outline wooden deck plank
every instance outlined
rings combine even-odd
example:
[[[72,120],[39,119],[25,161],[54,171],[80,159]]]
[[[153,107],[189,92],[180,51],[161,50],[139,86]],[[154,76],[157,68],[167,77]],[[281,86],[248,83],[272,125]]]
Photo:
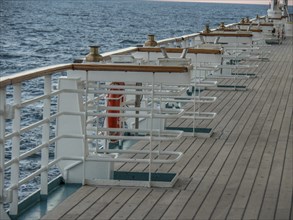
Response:
[[[208,140],[204,140],[203,144],[200,145],[200,147],[197,152],[196,151],[194,157],[190,158],[190,160],[187,160],[187,163],[184,168],[180,173],[181,175],[186,177],[190,177],[194,178],[194,171],[202,168],[198,166],[205,163],[204,162],[206,161],[204,161],[207,155],[208,154],[212,155],[216,148],[212,148],[215,142],[215,139],[206,139]],[[205,160],[207,161],[206,162],[209,163],[208,160],[210,160],[210,158]],[[211,150],[213,151],[211,154]]]
[[[94,219],[98,220],[105,219],[111,219],[115,214],[124,204],[126,202],[130,199],[129,198],[133,196],[137,190],[133,188],[127,188],[123,190],[123,192],[116,197],[111,204],[111,205],[108,206],[100,213]]]
[[[77,192],[73,194],[64,201],[54,209],[48,212],[42,219],[49,219],[47,220],[54,219],[60,219],[60,218],[74,207],[79,204],[79,202],[83,200],[85,198],[91,193],[95,190],[95,187],[87,186],[80,188]]]
[[[152,191],[139,205],[134,211],[128,218],[130,220],[144,219],[147,214],[154,208],[156,204],[160,199],[165,192],[165,189],[156,189],[156,188],[152,190]]]
[[[215,177],[214,173],[216,173],[218,168],[220,170],[222,162],[224,157],[229,154],[231,146],[233,146],[231,144],[227,144],[223,147],[225,140],[222,140],[222,144],[218,145],[219,147],[217,151],[218,153],[212,152],[214,153],[210,154],[213,158],[205,157],[207,164],[204,169],[202,173],[204,178],[198,187],[196,192],[200,192],[192,195],[191,199],[188,202],[185,207],[185,212],[183,209],[183,211],[179,217],[180,218],[184,219],[185,218],[193,218],[196,213],[201,205],[202,200],[205,198],[206,193],[208,193],[210,184],[213,184],[213,180],[211,180]],[[226,128],[228,131],[232,131],[234,126],[238,123],[235,121],[230,121],[231,117],[235,114],[235,110],[234,109],[238,110],[240,106],[240,103],[244,102],[243,101],[242,99],[237,99],[238,105],[233,105],[235,106],[231,107],[229,111],[234,111],[234,113],[230,114],[228,113],[225,117],[226,120],[231,122],[233,122],[228,124]],[[213,164],[213,168],[212,169],[210,168],[211,164]],[[208,172],[207,173],[206,168],[209,168]],[[200,168],[196,169],[199,170]],[[224,148],[227,147],[227,149]],[[190,207],[192,206],[193,208]]]
[[[246,219],[251,219],[255,218],[255,219],[259,217],[259,213],[263,198],[267,181],[268,176],[270,171],[270,168],[274,154],[275,150],[275,143],[278,137],[279,132],[281,124],[281,121],[277,114],[276,118],[276,113],[283,93],[283,89],[286,81],[283,80],[278,88],[275,83],[272,89],[276,95],[272,103],[275,103],[275,105],[270,105],[270,110],[268,115],[267,120],[272,122],[268,128],[269,134],[268,139],[263,143],[266,145],[265,150],[263,154],[259,169],[257,174],[250,198],[247,205],[243,218]]]
[[[191,175],[191,170],[189,175],[185,173],[185,174],[182,173],[183,169],[185,172],[186,168],[186,167],[189,162],[195,155],[196,153],[198,159],[199,157],[199,150],[203,149],[202,148],[202,146],[206,140],[202,138],[203,139],[198,139],[190,144],[188,148],[186,148],[184,152],[185,156],[184,155],[184,160],[180,160],[180,161],[176,163],[176,166],[169,167],[166,165],[162,165],[160,169],[158,170],[166,172],[168,171],[171,172],[178,173],[185,177],[190,177]],[[194,138],[189,138],[191,142]],[[196,167],[196,163],[194,163],[193,166]]]
[[[139,189],[121,208],[112,218],[114,220],[116,220],[127,219],[128,217],[140,204],[151,192],[153,190],[144,188],[143,189]]]
[[[284,166],[283,170],[279,196],[278,200],[277,209],[275,215],[275,219],[290,219],[290,213],[291,215],[291,220],[293,216],[292,210],[293,210],[292,206],[293,202],[293,179],[292,175],[293,171],[293,126],[292,111],[293,107],[292,103],[293,97],[292,88],[291,86],[291,91],[289,99],[290,103],[287,107],[287,112],[291,112],[291,118],[287,119],[290,127],[286,150],[284,160]],[[280,144],[284,144],[286,143],[282,143]],[[291,214],[290,212],[291,209]]]
[[[164,215],[160,218],[164,220],[177,219],[179,215],[184,207],[184,206],[189,199],[192,194],[192,191],[185,190],[181,190],[179,194],[177,196],[175,200],[173,201],[172,202],[164,214]]]
[[[226,201],[223,203],[229,203],[231,204],[228,198],[226,197],[230,197],[230,201],[233,197],[231,194],[231,192],[229,189],[228,192],[224,198],[221,202],[220,204],[224,202],[222,201]],[[255,134],[251,135],[250,136],[250,142],[252,142],[247,145],[255,146],[255,145],[254,141],[255,142],[258,136],[257,137],[254,131],[253,133]],[[221,210],[221,208],[220,209],[219,207],[218,212],[221,212],[222,215],[218,215],[220,214],[216,212],[216,216],[217,214],[218,216],[220,220],[223,216],[224,218],[223,214],[226,215],[226,213],[224,214]],[[257,127],[255,128],[260,127],[261,129],[262,125],[257,123],[256,125],[258,124],[259,126],[254,126]],[[258,111],[259,111],[259,107],[258,109],[255,110]],[[259,130],[254,128],[253,130]],[[236,172],[236,176],[237,174],[238,173],[240,172]],[[258,121],[261,123],[264,123],[260,121]],[[258,106],[262,106],[262,104],[260,103],[261,105]],[[241,181],[241,179],[237,180],[240,181]],[[265,98],[262,99],[265,100]],[[219,206],[221,207],[221,205]],[[222,205],[223,207],[223,204]]]
[[[179,192],[178,190],[174,190],[170,189],[172,190],[167,190],[164,194],[156,204],[154,207],[148,214],[145,218],[145,219],[149,219],[154,220],[161,219],[162,216],[170,205],[174,199],[175,199]]]
[[[76,219],[83,220],[88,219],[92,219],[105,209],[106,207],[110,205],[113,200],[121,193],[123,189],[121,188],[114,188],[107,192],[93,204],[84,212]]]
[[[97,188],[89,194],[86,198],[76,205],[74,209],[72,209],[63,216],[62,219],[76,219],[84,212],[94,203],[109,190],[109,188],[101,187],[102,188]]]
[[[249,162],[248,167],[245,174],[243,179],[241,181],[240,189],[239,189],[230,212],[228,218],[235,219],[240,219],[243,213],[241,213],[245,208],[247,201],[251,195],[250,193],[254,180],[255,176],[256,178],[258,166],[260,162],[259,159],[263,153],[264,149],[264,146],[259,145],[259,142],[256,143],[256,148],[254,149],[253,154],[250,159]],[[257,140],[259,140],[259,137],[257,137]],[[234,213],[235,211],[239,213]]]
[[[286,85],[284,88],[279,107],[276,113],[276,121],[280,123],[270,136],[272,139],[277,136],[275,143],[270,143],[274,145],[275,149],[274,157],[272,163],[269,177],[264,198],[259,216],[259,219],[269,219],[273,216],[275,216],[275,211],[277,204],[281,180],[281,176],[283,171],[283,166],[284,158],[287,146],[287,141],[289,133],[291,117],[292,117],[292,112],[286,111],[287,102],[289,105],[290,101],[289,99],[288,101],[290,88],[292,84],[292,76],[291,79],[287,77]]]
[[[237,159],[237,163],[231,175],[223,193],[222,193],[221,197],[213,214],[211,217],[213,219],[224,219],[226,216],[230,206],[232,203],[234,196],[237,191],[237,187],[241,182],[243,174],[247,165],[248,161],[251,156],[253,150],[258,137],[252,131],[255,126],[256,126],[259,115],[261,110],[262,102],[260,102],[261,96],[265,101],[267,96],[263,96],[263,91],[261,91],[255,94],[254,98],[250,104],[251,109],[247,111],[250,112],[250,117],[241,135],[245,137],[246,135],[246,141],[245,138],[239,143],[237,145],[241,144],[245,144],[240,156]],[[263,79],[258,81],[263,83]],[[251,93],[255,93],[252,90]]]
[[[251,107],[247,109],[239,120],[237,130],[239,130],[238,134],[235,135],[240,137],[238,138],[231,138],[236,140],[236,143],[230,143],[234,145],[225,164],[218,177],[214,184],[215,187],[211,189],[208,197],[207,197],[202,205],[202,207],[197,214],[195,218],[199,218],[200,219],[213,213],[213,209],[217,204],[218,200],[222,193],[227,183],[230,178],[230,175],[233,171],[241,153],[244,151],[244,147],[246,142],[250,135],[250,131],[254,123],[257,118],[257,114],[255,117],[251,117],[249,121],[246,120],[253,112],[255,106],[253,106],[252,99],[255,98],[251,93],[246,101],[247,103],[243,103],[243,105],[248,105]],[[237,188],[237,186],[234,181],[229,184],[230,190],[229,188],[229,193],[231,193],[232,189]],[[221,213],[223,213],[223,209],[221,209]],[[226,208],[226,206],[221,208]]]
[[[213,121],[197,120],[198,126],[204,126],[213,127],[215,134],[210,138],[206,139],[190,137],[186,137],[177,142],[166,142],[161,145],[162,149],[180,151],[184,152],[183,158],[175,164],[155,165],[151,167],[153,172],[175,172],[179,174],[179,179],[173,188],[148,188],[100,187],[94,188],[82,198],[74,197],[71,203],[73,210],[62,204],[65,210],[57,208],[58,214],[55,219],[88,219],[167,219],[265,219],[292,219],[292,195],[293,191],[292,164],[293,121],[292,116],[293,107],[292,62],[292,38],[284,40],[283,45],[274,45],[264,50],[271,50],[270,62],[252,62],[260,66],[246,71],[256,73],[258,77],[238,81],[239,84],[248,86],[248,91],[238,91],[206,90],[201,94],[219,97],[215,103],[201,105],[203,110],[218,112],[217,116]],[[143,165],[118,163],[114,169],[129,171],[148,171],[147,163]],[[184,127],[192,126],[192,120],[168,120],[168,124]],[[138,149],[148,149],[148,142],[138,142],[134,147]],[[220,83],[232,84],[233,80],[224,78]],[[130,157],[143,158],[148,157],[136,155]],[[192,105],[187,105],[186,108],[192,109]],[[154,148],[158,148],[157,143]]]
[[[268,139],[270,130],[272,123],[267,116],[269,113],[270,108],[273,101],[274,96],[270,95],[267,99],[266,102],[260,105],[262,109],[255,126],[252,130],[252,134],[258,135],[258,139],[256,145],[257,146],[254,151],[252,156],[249,162],[248,167],[244,176],[237,194],[235,198],[231,209],[228,216],[228,219],[238,219],[242,218],[243,213],[245,210],[247,202],[251,194],[251,189],[254,182],[255,177],[257,176],[257,172],[263,152],[267,143],[264,141]],[[266,73],[267,80],[270,80],[267,88],[271,88],[271,92],[276,90],[273,90],[275,87],[276,70],[271,63],[269,67],[271,71]],[[262,98],[261,102],[266,99]],[[270,74],[274,75],[270,78]]]
[[[190,204],[194,204],[190,206],[190,208],[191,206],[190,211],[186,210],[186,211],[182,213],[190,213],[188,212],[193,211],[194,210],[194,206],[195,201],[191,201],[193,202],[190,202]],[[199,199],[199,195],[198,194],[195,196],[194,197],[198,198],[196,200],[198,203]],[[227,143],[225,143],[225,146],[227,146]],[[221,158],[219,155],[218,158]],[[199,188],[198,191],[200,191]],[[234,139],[233,137],[232,140]],[[210,208],[210,203],[209,206]],[[206,188],[206,185],[205,186]],[[200,207],[200,204],[199,205]],[[184,216],[183,217],[184,219]]]
[[[224,196],[222,200],[218,203],[220,204],[218,208],[214,213],[214,217],[213,215],[212,219],[224,219],[226,215],[229,210],[229,208],[228,204],[231,204],[233,197],[233,196],[235,193],[235,188],[234,190],[229,186],[233,186],[233,183],[235,186],[235,181],[237,181],[238,185],[241,180],[241,178],[237,178],[237,176],[242,177],[239,174],[243,173],[243,168],[247,167],[246,166],[245,164],[241,164],[240,167],[239,166],[236,166],[236,170],[234,177],[231,182],[228,183],[229,189],[223,194]],[[248,147],[251,146],[255,146],[255,144],[257,137],[254,135],[250,135],[250,137],[247,148]],[[256,117],[251,117],[250,119],[254,120],[258,119]],[[247,155],[244,155],[244,158],[248,158],[251,156]],[[237,162],[241,162],[244,160],[240,158],[241,159]],[[237,167],[239,167],[238,170]],[[222,210],[225,209],[225,211]]]

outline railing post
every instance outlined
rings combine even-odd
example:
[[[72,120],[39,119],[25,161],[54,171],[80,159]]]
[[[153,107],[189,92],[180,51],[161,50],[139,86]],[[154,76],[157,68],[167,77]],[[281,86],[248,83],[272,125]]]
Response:
[[[152,79],[152,86],[151,103],[151,114],[150,131],[150,135],[149,158],[149,187],[153,186],[151,184],[151,183],[152,165],[153,158],[152,154],[153,148],[152,150],[153,140],[153,129],[154,111],[154,99],[155,81],[155,72],[153,72]]]
[[[46,167],[48,168],[49,156],[49,148],[50,128],[50,121],[48,120],[42,127],[42,142],[43,144],[47,144],[45,148],[42,149],[41,154],[41,167]],[[49,119],[51,110],[51,95],[50,97],[51,91],[51,75],[48,75],[44,77],[44,95],[47,95],[46,99],[44,99],[43,108],[43,119]],[[47,170],[41,173],[41,198],[45,200],[48,194],[48,169]]]
[[[3,205],[5,201],[4,186],[4,179],[5,169],[4,165],[5,159],[5,139],[4,141],[5,133],[5,113],[6,95],[5,88],[0,88],[0,219],[8,219],[8,217],[4,209]]]
[[[194,47],[195,45],[195,37],[192,37],[191,40],[190,47]]]
[[[20,106],[21,102],[21,83],[18,83],[14,85],[13,86],[14,118],[12,122],[12,129],[15,134],[16,134],[12,139],[12,159],[16,159],[16,160],[11,166],[11,185],[14,186],[18,186],[19,178],[19,160],[18,160],[20,152],[20,122],[21,110]],[[13,189],[12,194],[12,202],[10,205],[10,209],[9,214],[15,217],[18,213],[18,187],[17,187]]]
[[[89,74],[87,70],[86,72],[85,90],[85,98],[84,115],[84,120],[82,125],[83,127],[84,136],[83,143],[84,141],[83,156],[82,154],[83,160],[83,164],[82,181],[82,185],[85,185],[86,179],[86,159],[88,155],[88,146],[87,133],[87,129],[88,111],[88,103],[89,87],[90,83],[89,82]]]
[[[187,48],[188,46],[187,47],[188,38],[184,38],[184,40],[182,37],[182,48]]]

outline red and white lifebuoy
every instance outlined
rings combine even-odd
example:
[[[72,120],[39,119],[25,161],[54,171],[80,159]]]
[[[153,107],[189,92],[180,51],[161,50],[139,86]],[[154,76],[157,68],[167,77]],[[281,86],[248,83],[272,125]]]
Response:
[[[107,97],[107,106],[110,107],[120,107],[124,101],[124,95],[122,94],[108,94]],[[122,122],[121,117],[114,117],[108,116],[106,120],[107,120],[107,127],[110,128],[122,128]],[[109,85],[125,85],[125,83],[123,82],[113,82]],[[108,113],[119,113],[122,111],[118,110],[107,110]],[[109,135],[119,136],[120,134],[120,132],[109,132]],[[115,91],[119,90],[123,91],[124,89],[115,88],[111,88],[110,91]],[[119,142],[116,140],[111,140],[112,144],[114,142]]]

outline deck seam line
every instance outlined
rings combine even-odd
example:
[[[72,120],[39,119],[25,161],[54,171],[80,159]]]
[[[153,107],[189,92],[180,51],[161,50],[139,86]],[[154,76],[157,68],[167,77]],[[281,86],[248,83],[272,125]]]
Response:
[[[257,216],[258,220],[260,217],[264,202],[266,193],[267,191],[270,178],[270,176],[272,169],[274,161],[275,155],[277,148],[277,146],[273,148],[274,150],[273,154],[272,155],[270,166],[270,171],[269,169],[268,177],[267,179],[265,188],[263,198],[261,202],[260,211],[259,209],[258,218]],[[284,94],[285,89],[283,89],[282,92],[283,93],[279,95],[282,97],[280,97],[281,99],[279,99],[278,108],[276,110],[274,120],[272,126],[273,127],[275,121],[277,116],[278,116],[278,111],[280,107],[281,102],[282,102],[282,98]],[[282,124],[281,122],[280,127],[277,128],[279,129],[278,136],[277,140],[278,140],[278,137],[279,139]],[[283,114],[282,119],[282,123],[284,118],[285,112],[285,108]],[[289,73],[286,78],[287,79],[289,78]],[[285,86],[287,81],[288,82],[287,80],[285,81]],[[275,210],[274,214],[275,216],[276,208]],[[276,93],[276,97],[278,94],[279,93]],[[281,86],[280,84],[279,86]],[[277,145],[277,141],[276,142]]]
[[[251,199],[251,193],[252,193],[256,183],[262,162],[263,162],[264,154],[268,148],[267,146],[268,140],[269,139],[267,139],[262,152],[259,162],[257,171],[254,179],[246,205],[244,209],[245,210],[242,214],[242,216],[241,218],[245,219],[245,216],[247,212],[247,207],[250,203]],[[282,77],[277,78],[277,70],[276,70],[278,66],[276,65],[275,64],[274,69],[271,80],[272,79],[274,82],[274,86],[276,83],[276,81],[280,81],[278,83],[278,88],[279,88],[282,81]],[[271,112],[273,105],[271,104],[269,107],[268,114],[267,112],[266,118],[268,118],[273,113]],[[273,123],[273,121],[269,123],[269,134],[270,134],[272,129]],[[272,98],[271,103],[273,103],[276,98],[277,94],[277,92],[274,93],[274,98]],[[282,75],[283,76],[285,73],[282,74]],[[276,80],[275,78],[274,76],[276,76]],[[275,119],[275,115],[274,113],[274,117]],[[270,88],[273,89],[274,87]],[[258,213],[260,211],[259,209]],[[264,106],[265,108],[265,105]],[[262,199],[263,201],[263,198]]]
[[[210,190],[212,190],[213,187],[215,182],[218,178],[224,167],[227,161],[235,146],[235,145],[239,139],[241,135],[242,131],[245,127],[247,125],[248,121],[246,121],[243,126],[240,133],[234,143],[226,157],[225,160],[222,165],[217,175],[216,176],[214,181],[203,200],[196,213],[193,217],[197,217],[196,216],[200,210],[201,207],[206,199],[206,198],[209,194]],[[250,97],[250,93],[246,95],[246,97],[243,101],[242,103],[250,99],[249,103],[251,103],[254,99],[257,93],[252,97]],[[241,115],[239,120],[241,120],[243,116],[246,112],[247,111],[243,111]],[[233,116],[241,109],[241,104],[238,109],[235,112]],[[230,136],[233,132],[233,128],[231,132],[228,136],[227,139],[228,140]],[[244,148],[243,147],[239,155],[241,155],[242,152]],[[235,165],[233,169],[234,171],[235,167]],[[218,200],[219,200],[221,196],[220,196]],[[211,216],[213,212],[210,215],[211,218]],[[233,118],[232,116],[231,120]],[[234,128],[236,125],[235,123],[235,125]],[[223,191],[224,193],[224,190]]]

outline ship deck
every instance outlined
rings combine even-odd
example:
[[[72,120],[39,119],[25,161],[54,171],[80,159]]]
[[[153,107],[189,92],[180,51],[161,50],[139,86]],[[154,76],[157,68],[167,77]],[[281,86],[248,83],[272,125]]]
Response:
[[[289,219],[293,217],[292,196],[293,121],[292,117],[293,105],[293,63],[292,59],[293,55],[292,38],[288,38],[280,45],[274,45],[261,49],[270,51],[269,62],[249,62],[259,64],[257,68],[247,69],[246,72],[255,73],[257,77],[238,81],[239,85],[248,86],[246,91],[205,90],[202,94],[218,97],[216,102],[202,105],[203,110],[217,113],[216,119],[209,121],[198,121],[198,127],[208,127],[213,128],[214,134],[209,138],[184,137],[175,142],[162,142],[160,148],[184,152],[183,158],[175,164],[153,165],[151,170],[159,172],[175,172],[179,174],[176,184],[171,188],[117,187],[113,186],[83,186],[59,205],[45,215],[42,219],[185,219]],[[148,171],[147,164],[119,163],[116,168],[122,171]],[[180,127],[193,126],[190,120],[179,119],[175,121],[167,121],[170,125]],[[148,148],[148,142],[137,142],[133,147],[137,149]],[[230,79],[222,79],[219,83],[227,85],[235,83]]]

